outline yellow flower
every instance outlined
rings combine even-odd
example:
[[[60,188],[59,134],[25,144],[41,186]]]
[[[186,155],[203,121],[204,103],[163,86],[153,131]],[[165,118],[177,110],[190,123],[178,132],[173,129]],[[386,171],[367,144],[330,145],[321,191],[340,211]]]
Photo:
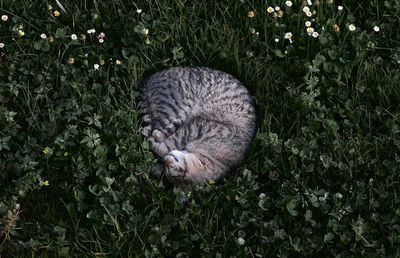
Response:
[[[105,60],[100,60],[100,65],[104,65],[105,64]]]
[[[334,24],[333,27],[337,33],[338,31],[339,33],[340,29],[339,26],[336,24]]]
[[[49,181],[47,180],[42,183],[46,186],[49,186]]]
[[[81,34],[81,35],[80,39],[83,40],[87,39],[86,38],[86,35],[85,34]]]
[[[45,147],[45,149],[43,151],[44,154],[48,154],[51,150],[49,147]]]
[[[153,251],[156,252],[158,251],[158,248],[157,247],[153,247]]]
[[[68,156],[68,152],[65,152],[64,155],[64,157]]]
[[[248,16],[248,17],[253,18],[255,14],[254,11],[249,11]]]
[[[250,28],[250,32],[253,34],[257,33],[256,32],[256,29],[254,28]]]
[[[278,17],[282,17],[283,13],[282,9],[281,11],[280,9],[278,12]]]
[[[72,57],[70,57],[68,61],[71,65],[72,64],[74,63],[74,58]]]
[[[52,10],[54,8],[50,5],[48,5],[48,10]]]
[[[59,16],[60,14],[60,12],[56,10],[53,12],[55,16]]]
[[[149,39],[150,38],[146,38],[145,43],[148,45],[151,43]]]
[[[116,64],[119,65],[121,64],[121,61],[120,60],[116,60]]]
[[[6,15],[2,15],[1,17],[2,21],[7,21],[8,20],[8,16]]]
[[[51,36],[49,39],[50,42],[53,42],[54,40],[55,39]]]
[[[23,25],[21,23],[18,27],[18,29],[22,30],[23,29]]]
[[[216,182],[214,180],[210,180],[209,183],[210,184],[214,184]]]
[[[98,19],[99,18],[99,14],[95,13],[93,16],[94,19]]]
[[[278,15],[275,11],[273,14],[273,17],[277,17]]]

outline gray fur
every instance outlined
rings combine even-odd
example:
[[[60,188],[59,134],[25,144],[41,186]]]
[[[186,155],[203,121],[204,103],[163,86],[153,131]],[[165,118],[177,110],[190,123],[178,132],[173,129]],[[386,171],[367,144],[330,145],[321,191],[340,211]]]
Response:
[[[254,133],[256,116],[252,98],[245,87],[234,77],[221,71],[203,67],[172,67],[156,73],[142,81],[140,89],[139,106],[143,115],[144,126],[141,133],[152,142],[152,150],[163,160],[156,164],[153,169],[156,175],[164,174],[171,183],[183,186],[194,184],[200,184],[212,180],[216,181],[231,169],[238,166],[242,163]]]

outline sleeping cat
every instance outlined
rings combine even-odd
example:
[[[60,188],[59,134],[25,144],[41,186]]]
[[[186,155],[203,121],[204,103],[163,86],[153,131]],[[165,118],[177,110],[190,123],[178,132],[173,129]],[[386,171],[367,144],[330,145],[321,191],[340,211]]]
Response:
[[[256,116],[252,98],[246,88],[234,77],[224,72],[204,67],[172,67],[153,74],[141,82],[139,100],[138,105],[143,115],[144,126],[141,132],[152,144],[152,151],[158,156],[159,161],[152,169],[157,176],[164,174],[168,181],[176,185],[185,186],[217,180],[233,168],[239,166],[244,159],[254,133]]]

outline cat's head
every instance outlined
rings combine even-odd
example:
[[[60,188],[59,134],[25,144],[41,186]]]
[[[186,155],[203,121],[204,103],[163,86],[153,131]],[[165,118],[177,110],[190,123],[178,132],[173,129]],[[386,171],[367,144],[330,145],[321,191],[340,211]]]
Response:
[[[208,177],[212,177],[213,171],[210,171],[210,161],[201,156],[187,151],[183,151],[173,150],[167,154],[164,158],[165,173],[167,178],[171,183],[178,184],[191,184],[202,183],[207,180],[214,179]]]

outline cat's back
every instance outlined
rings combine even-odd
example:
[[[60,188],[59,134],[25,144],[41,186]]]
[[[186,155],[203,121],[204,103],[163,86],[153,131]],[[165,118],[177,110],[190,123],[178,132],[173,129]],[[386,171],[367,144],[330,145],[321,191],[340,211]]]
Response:
[[[151,106],[152,117],[156,117],[165,114],[171,120],[177,119],[184,120],[190,117],[199,116],[203,116],[209,119],[226,123],[253,130],[255,126],[255,111],[252,98],[244,85],[238,80],[229,74],[215,69],[204,67],[171,67],[156,73],[150,76],[142,82],[142,95],[145,95],[148,105]]]

